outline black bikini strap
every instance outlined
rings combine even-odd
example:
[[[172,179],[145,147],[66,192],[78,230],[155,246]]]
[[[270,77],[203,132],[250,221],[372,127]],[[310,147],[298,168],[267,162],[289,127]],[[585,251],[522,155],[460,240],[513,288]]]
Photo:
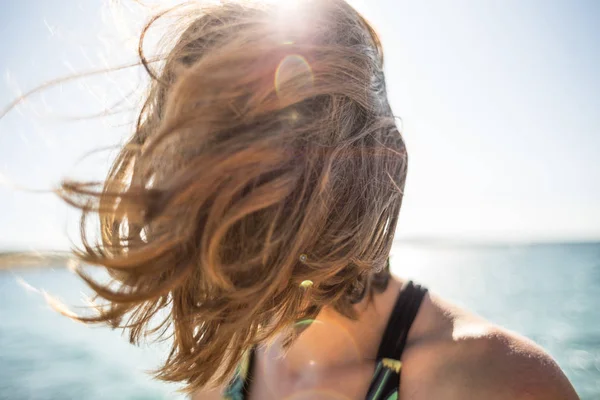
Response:
[[[388,321],[378,352],[377,359],[386,358],[390,358],[400,360],[403,351],[406,344],[407,337],[411,326],[414,321],[420,306],[427,292],[427,289],[415,284],[410,280],[400,292],[391,315]]]

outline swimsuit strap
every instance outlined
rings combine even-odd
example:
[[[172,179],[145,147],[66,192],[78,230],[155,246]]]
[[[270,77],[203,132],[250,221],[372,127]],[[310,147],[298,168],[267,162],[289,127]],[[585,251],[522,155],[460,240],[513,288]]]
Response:
[[[400,360],[402,354],[404,350],[409,331],[415,319],[421,304],[428,290],[420,285],[415,285],[412,281],[408,281],[400,292],[397,299],[393,310],[390,316],[382,339],[379,348],[377,356],[377,361],[386,358]]]
[[[427,292],[426,289],[409,281],[400,292],[388,321],[378,352],[375,371],[367,393],[366,400],[397,400],[399,396],[399,390],[402,364],[400,360],[405,347],[409,331],[415,319],[421,304]]]

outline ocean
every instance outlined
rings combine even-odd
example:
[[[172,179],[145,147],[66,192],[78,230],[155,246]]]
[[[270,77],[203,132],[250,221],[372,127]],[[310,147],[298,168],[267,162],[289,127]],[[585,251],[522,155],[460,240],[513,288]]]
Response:
[[[600,244],[567,244],[474,246],[415,243],[396,245],[392,253],[392,268],[395,273],[426,285],[431,291],[496,323],[527,336],[545,348],[558,362],[572,382],[583,400],[600,400]],[[151,370],[165,354],[164,346],[132,347],[119,332],[100,327],[92,328],[74,322],[50,310],[39,290],[58,296],[68,304],[80,304],[81,293],[86,291],[82,283],[67,270],[57,265],[45,268],[0,271],[0,399],[60,400],[179,399],[184,397],[176,393],[177,386],[154,381],[146,371]]]

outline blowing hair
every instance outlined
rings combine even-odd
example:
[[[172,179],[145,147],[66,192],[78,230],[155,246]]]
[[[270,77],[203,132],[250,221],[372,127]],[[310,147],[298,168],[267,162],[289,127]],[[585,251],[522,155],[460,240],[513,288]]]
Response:
[[[168,358],[155,374],[161,380],[183,382],[188,391],[229,380],[247,349],[287,332],[300,321],[313,318],[327,305],[349,318],[357,318],[354,304],[384,288],[389,274],[388,260],[402,200],[407,166],[406,148],[388,103],[383,72],[383,52],[377,35],[364,18],[343,0],[307,0],[291,11],[282,6],[228,1],[215,5],[187,4],[157,16],[146,25],[140,38],[140,61],[152,78],[134,132],[117,156],[104,182],[63,181],[57,192],[68,203],[81,209],[81,248],[74,251],[84,264],[102,266],[111,278],[103,283],[81,269],[76,270],[102,303],[94,314],[75,317],[86,323],[104,323],[127,330],[132,344],[148,337],[168,339],[172,344]],[[158,19],[180,15],[165,38],[175,38],[157,64],[143,54],[144,37]],[[91,239],[88,221],[98,216],[101,230]],[[301,285],[309,279],[313,286]]]

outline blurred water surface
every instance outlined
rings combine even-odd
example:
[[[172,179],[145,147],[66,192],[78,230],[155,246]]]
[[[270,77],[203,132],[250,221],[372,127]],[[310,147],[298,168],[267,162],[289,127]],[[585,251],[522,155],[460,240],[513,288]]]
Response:
[[[429,287],[432,291],[497,323],[525,335],[543,346],[553,355],[572,381],[583,400],[600,399],[600,244],[581,244],[514,246],[444,246],[398,244],[392,251],[392,264],[394,272],[401,276],[411,278]],[[81,292],[87,292],[81,282],[65,269],[51,266],[45,269],[5,271],[0,273],[0,399],[92,399],[171,399],[184,397],[175,393],[177,386],[154,381],[144,372],[154,367],[165,355],[165,346],[133,347],[117,332],[104,328],[91,328],[73,322],[50,310],[39,293],[27,287],[42,289],[58,296],[69,304],[80,304]]]

